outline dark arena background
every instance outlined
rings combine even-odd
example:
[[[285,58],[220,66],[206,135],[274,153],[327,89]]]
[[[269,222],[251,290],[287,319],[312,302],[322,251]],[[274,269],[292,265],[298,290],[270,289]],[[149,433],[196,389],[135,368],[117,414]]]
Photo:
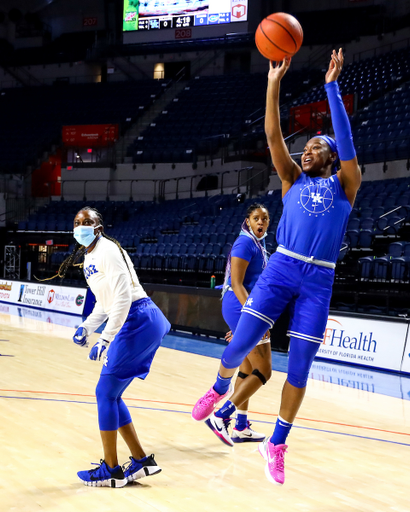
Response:
[[[303,27],[304,40],[281,84],[280,102],[281,126],[289,152],[298,163],[306,141],[316,134],[334,134],[323,84],[332,49],[344,48],[345,65],[338,81],[351,125],[362,179],[338,259],[329,320],[315,372],[328,383],[342,367],[358,373],[354,379],[340,377],[338,385],[369,391],[367,373],[374,371],[393,380],[391,397],[409,401],[410,342],[408,338],[410,298],[410,2],[402,0],[177,0],[173,2],[146,0],[1,0],[0,5],[0,313],[6,315],[5,330],[13,315],[75,328],[93,308],[94,298],[79,267],[71,268],[64,279],[52,278],[74,247],[73,218],[87,204],[102,213],[106,233],[117,240],[129,254],[143,287],[172,323],[172,349],[189,342],[219,350],[225,346],[226,325],[221,314],[221,291],[227,259],[250,203],[263,203],[271,214],[266,246],[270,255],[277,249],[276,231],[282,212],[281,184],[270,159],[264,128],[268,62],[255,48],[255,31],[261,19],[275,12],[292,13]],[[288,320],[286,311],[271,331],[273,360],[286,361],[289,339],[286,335]],[[354,507],[339,510],[405,510],[405,505],[364,504],[359,499]],[[191,503],[192,508],[166,507],[145,510],[208,510]],[[218,364],[214,361],[207,378],[212,380]],[[170,365],[179,374],[176,355]],[[289,510],[298,510],[298,503],[289,501]],[[18,510],[35,510],[23,502]],[[334,511],[324,506],[305,510]]]

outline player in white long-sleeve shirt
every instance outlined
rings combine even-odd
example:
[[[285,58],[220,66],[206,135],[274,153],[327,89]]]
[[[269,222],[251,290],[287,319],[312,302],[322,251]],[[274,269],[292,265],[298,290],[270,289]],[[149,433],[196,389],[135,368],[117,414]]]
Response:
[[[137,437],[130,414],[122,398],[122,394],[136,376],[142,380],[148,375],[153,358],[163,338],[169,331],[170,324],[156,305],[152,302],[140,284],[129,256],[117,241],[104,234],[102,217],[97,210],[85,206],[74,218],[74,237],[77,242],[73,252],[61,266],[58,275],[63,278],[69,266],[74,265],[84,256],[83,266],[85,278],[96,298],[96,303],[93,311],[77,330],[73,338],[74,342],[81,346],[88,346],[87,338],[107,319],[107,323],[100,337],[91,349],[88,359],[99,360],[105,355],[100,378],[96,388],[99,424],[104,454],[104,459],[97,468],[77,473],[86,486],[100,486],[121,487],[136,479],[162,471],[156,463],[153,454],[147,457]],[[131,452],[130,462],[122,467],[118,464],[117,451],[117,431],[123,437]]]

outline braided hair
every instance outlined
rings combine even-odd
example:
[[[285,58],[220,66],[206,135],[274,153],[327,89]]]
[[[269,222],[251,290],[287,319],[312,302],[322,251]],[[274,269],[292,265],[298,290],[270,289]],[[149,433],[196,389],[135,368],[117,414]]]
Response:
[[[68,270],[72,266],[83,267],[83,258],[86,253],[87,248],[76,242],[72,252],[61,264],[56,274],[50,278],[48,278],[40,281],[50,280],[57,277],[64,279]],[[115,243],[119,249],[129,272],[133,286],[135,286],[134,280],[123,250],[119,242],[115,239],[109,236],[102,230],[101,232],[101,236]],[[82,211],[90,211],[96,214],[100,225],[101,225],[104,230],[104,222],[101,213],[97,209],[87,206],[81,208],[77,214]]]
[[[243,222],[242,222],[240,235],[243,234],[253,239],[254,242],[257,246],[261,252],[263,259],[263,270],[266,266],[268,261],[268,253],[267,253],[265,241],[257,238],[246,221],[250,218],[251,214],[257,209],[268,209],[263,204],[259,203],[252,203],[248,208],[246,212],[246,216]],[[222,296],[223,297],[228,288],[228,281],[231,274],[231,257],[232,247],[227,258],[227,262],[225,272]]]

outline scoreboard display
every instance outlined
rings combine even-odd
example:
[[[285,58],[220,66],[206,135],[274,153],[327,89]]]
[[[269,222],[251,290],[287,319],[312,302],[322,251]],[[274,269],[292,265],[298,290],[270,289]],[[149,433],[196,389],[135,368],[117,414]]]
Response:
[[[242,21],[247,21],[248,9],[248,0],[124,0],[123,23],[123,31],[138,31],[170,29],[170,28],[177,29],[200,26],[223,24]]]

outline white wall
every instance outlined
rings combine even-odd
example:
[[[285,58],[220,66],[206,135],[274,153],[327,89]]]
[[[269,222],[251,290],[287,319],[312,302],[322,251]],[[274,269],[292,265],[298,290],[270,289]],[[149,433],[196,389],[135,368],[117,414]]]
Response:
[[[176,199],[176,182],[174,178],[186,178],[179,181],[179,198],[185,198],[190,197],[191,176],[193,187],[193,197],[203,197],[205,192],[195,192],[202,175],[231,171],[225,174],[223,180],[224,194],[237,193],[236,188],[238,184],[238,173],[233,171],[243,168],[253,166],[255,173],[264,169],[265,165],[259,163],[239,162],[233,162],[222,165],[220,161],[214,161],[214,165],[205,167],[204,162],[199,162],[196,170],[192,170],[192,163],[178,163],[173,170],[170,164],[157,164],[154,171],[151,164],[137,164],[135,171],[132,164],[118,164],[116,170],[105,168],[86,169],[82,168],[70,170],[62,169],[62,192],[65,200],[82,200],[84,196],[84,181],[89,180],[85,185],[85,194],[88,200],[106,200],[108,191],[110,200],[126,201],[130,199],[150,201],[154,199],[154,184],[153,180],[157,180],[156,195],[159,191],[159,181],[168,180],[165,185],[165,199]],[[275,176],[267,189],[278,188],[280,182]],[[210,196],[220,194],[221,178],[219,176],[219,189],[209,192]],[[240,175],[241,181],[245,180],[245,170]],[[245,191],[245,187],[241,186],[240,191]],[[123,180],[120,184],[119,180]]]
[[[154,180],[158,180],[155,189],[156,196],[158,199],[159,187],[159,181],[169,179],[165,186],[165,200],[176,199],[176,182],[174,178],[183,177],[187,178],[179,181],[179,192],[178,196],[180,199],[190,197],[190,191],[191,177],[193,177],[193,197],[203,197],[205,193],[195,191],[201,175],[217,173],[225,171],[232,171],[251,166],[258,171],[264,169],[265,165],[246,162],[240,162],[228,163],[222,166],[220,161],[215,161],[213,167],[205,167],[203,162],[199,162],[197,170],[193,170],[191,164],[183,163],[176,164],[176,168],[172,169],[170,164],[157,164],[154,171],[151,164],[138,164],[134,171],[131,164],[119,164],[115,171],[109,168],[77,169],[70,171],[62,168],[63,195],[65,200],[83,200],[85,190],[87,201],[98,200],[106,200],[108,194],[110,201],[128,201],[131,197],[135,201],[149,201],[154,200]],[[410,172],[406,168],[407,160],[388,162],[388,170],[383,173],[383,163],[368,164],[362,177],[363,181],[371,181],[397,178],[410,177]],[[223,184],[225,194],[237,193],[238,172],[225,173]],[[269,184],[260,194],[264,194],[268,190],[276,190],[281,188],[281,182],[276,174],[271,174]],[[208,192],[209,196],[220,194],[221,177],[219,175],[219,189]],[[239,191],[245,192],[246,188],[242,186]],[[88,181],[84,188],[84,180]],[[53,200],[61,200],[59,196]],[[244,178],[245,170],[241,176]],[[123,180],[120,184],[119,180]]]

